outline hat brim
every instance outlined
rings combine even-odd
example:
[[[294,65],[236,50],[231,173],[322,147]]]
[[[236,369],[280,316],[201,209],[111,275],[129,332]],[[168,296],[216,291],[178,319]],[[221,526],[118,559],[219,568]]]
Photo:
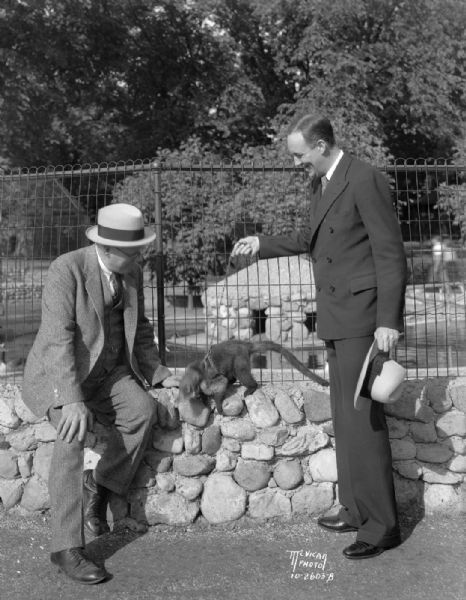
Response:
[[[377,354],[378,348],[376,340],[374,340],[366,355],[364,362],[362,366],[356,387],[354,397],[354,406],[357,410],[361,410],[369,402],[371,402],[371,399],[359,396],[360,394],[367,371],[370,360]]]
[[[154,241],[156,237],[156,235],[153,230],[147,227],[144,228],[144,237],[138,240],[127,241],[115,240],[98,236],[98,226],[95,225],[88,228],[85,233],[88,239],[95,243],[115,247],[138,247],[147,245]]]

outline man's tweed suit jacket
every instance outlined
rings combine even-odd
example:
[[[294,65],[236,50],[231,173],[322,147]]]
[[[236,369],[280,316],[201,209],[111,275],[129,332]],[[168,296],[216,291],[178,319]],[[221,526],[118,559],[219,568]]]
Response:
[[[42,299],[42,318],[40,327],[26,362],[23,385],[23,398],[27,406],[38,416],[43,416],[51,406],[57,406],[85,400],[81,385],[90,374],[104,347],[104,301],[100,269],[95,246],[91,245],[62,255],[52,262],[48,271]],[[127,358],[136,377],[143,383],[154,385],[169,375],[170,371],[160,363],[153,330],[144,312],[143,280],[142,269],[135,264],[130,271],[122,277],[124,308],[124,325]]]
[[[385,177],[378,170],[347,154],[343,154],[322,196],[320,179],[314,178],[311,191],[311,203],[308,228],[282,236],[260,236],[260,259],[303,253],[311,253],[316,287],[317,321],[317,333],[321,339],[333,340],[371,335],[380,326],[403,330],[404,295],[406,282],[406,259],[399,225],[392,204],[389,187]]]

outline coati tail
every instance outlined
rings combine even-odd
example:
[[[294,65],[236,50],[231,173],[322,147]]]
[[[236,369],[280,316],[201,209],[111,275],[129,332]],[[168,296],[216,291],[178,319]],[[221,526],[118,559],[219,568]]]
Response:
[[[251,353],[256,353],[260,352],[273,351],[281,354],[290,364],[304,375],[308,377],[316,383],[322,386],[328,386],[329,382],[310,370],[300,361],[296,357],[292,352],[275,342],[268,340],[257,342],[251,342]]]

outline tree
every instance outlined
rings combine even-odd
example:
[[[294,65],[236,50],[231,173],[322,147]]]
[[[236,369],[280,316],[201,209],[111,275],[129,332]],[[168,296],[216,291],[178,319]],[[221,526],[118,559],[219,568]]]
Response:
[[[284,170],[285,166],[291,167],[290,157],[285,164],[282,144],[275,146],[274,163],[276,168],[270,169],[252,152],[235,156],[232,163],[222,163],[220,155],[210,152],[198,138],[192,138],[177,151],[160,151],[157,157],[161,167],[161,184],[163,240],[165,278],[173,284],[184,282],[191,293],[198,293],[209,278],[217,278],[245,266],[245,261],[238,259],[233,265],[229,258],[233,244],[242,235],[285,232],[303,223],[306,217],[306,176],[302,170]],[[154,173],[142,173],[127,177],[116,186],[113,193],[113,202],[133,202],[142,209],[147,222],[153,222],[155,195]],[[151,270],[155,270],[156,259],[153,247],[148,247],[144,260]],[[253,163],[257,170],[251,173],[248,169]]]
[[[464,169],[466,158],[466,130],[459,137],[456,143],[456,147],[452,162],[459,168],[457,173],[450,177],[439,186],[438,200],[435,208],[445,212],[449,216],[454,227],[458,228],[463,245],[466,244],[466,176]]]
[[[218,275],[224,273],[226,251],[224,239],[228,234],[226,214],[229,208],[218,200],[223,194],[231,194],[231,184],[223,172],[217,173],[209,169],[209,163],[219,163],[219,157],[209,152],[196,137],[182,145],[180,150],[171,151],[165,150],[158,154],[157,159],[163,164],[169,160],[172,169],[163,173],[162,181],[163,217],[163,238],[166,279],[175,284],[181,281],[187,284],[191,293],[197,293],[207,274]],[[155,189],[154,173],[142,173],[127,177],[115,187],[113,194],[114,201],[132,202],[140,207],[144,214],[147,222],[153,222]],[[155,256],[153,247],[148,247],[144,259],[153,272],[155,268]],[[196,171],[192,167],[202,161],[206,162],[205,170]]]
[[[243,70],[269,100],[263,114],[276,132],[296,114],[319,110],[333,116],[344,147],[376,160],[386,156],[409,157],[450,155],[459,128],[464,122],[465,99],[464,88],[466,47],[463,32],[466,19],[466,4],[461,0],[336,0],[330,2],[319,0],[271,0],[265,3],[260,0],[212,0],[206,9],[215,15],[220,27],[225,29],[234,41]]]
[[[333,116],[343,146],[375,161],[390,156],[449,156],[464,120],[465,39],[463,33],[466,11],[464,0],[278,0],[71,0],[3,0],[0,12],[0,155],[13,165],[54,164],[153,157],[159,148],[174,149],[194,135],[219,157],[232,159],[244,147],[268,147],[293,115],[317,109]]]
[[[204,127],[213,101],[229,84],[230,56],[223,52],[221,44],[204,24],[199,14],[186,3],[173,0],[112,0],[12,0],[0,12],[0,86],[2,101],[0,105],[0,153],[16,165],[75,163],[90,161],[117,160],[127,156],[152,157],[158,147],[175,148],[198,127]]]

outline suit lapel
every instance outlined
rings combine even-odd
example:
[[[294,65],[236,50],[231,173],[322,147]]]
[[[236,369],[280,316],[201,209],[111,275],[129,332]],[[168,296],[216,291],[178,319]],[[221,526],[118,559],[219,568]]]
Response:
[[[104,299],[101,278],[100,270],[95,245],[87,247],[86,258],[84,264],[84,271],[86,279],[85,284],[86,289],[95,309],[101,324],[103,327],[104,319]]]
[[[125,334],[127,341],[130,355],[132,354],[138,319],[138,306],[137,287],[136,279],[133,273],[126,273],[122,278],[123,297],[124,305],[124,320]]]
[[[341,196],[348,184],[346,174],[352,159],[348,154],[343,155],[326,187],[325,194],[321,194],[321,185],[320,180],[316,183],[315,192],[316,202],[314,202],[314,208],[311,225],[313,233],[311,243],[314,239],[321,223],[324,218],[337,199]]]

